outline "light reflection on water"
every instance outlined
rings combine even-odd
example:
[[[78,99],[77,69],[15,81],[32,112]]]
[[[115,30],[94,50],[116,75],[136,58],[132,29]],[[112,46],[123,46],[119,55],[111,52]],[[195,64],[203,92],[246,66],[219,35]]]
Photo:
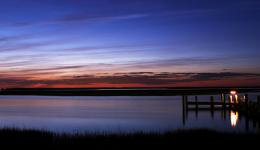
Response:
[[[235,111],[231,111],[230,114],[230,118],[231,124],[233,128],[237,126],[238,120],[238,116],[239,118],[238,114],[239,113]]]
[[[213,118],[211,112],[205,111],[199,112],[198,114],[190,112],[185,124],[183,124],[183,114],[181,96],[167,96],[163,97],[155,96],[134,97],[126,96],[108,96],[104,97],[86,96],[81,97],[73,96],[60,97],[42,96],[0,96],[0,127],[13,127],[24,128],[43,129],[58,132],[130,132],[141,131],[145,132],[154,131],[160,131],[160,132],[179,129],[202,128],[206,128],[220,130],[220,131],[257,132],[259,128],[254,128],[253,122],[244,123],[246,119],[234,112],[224,112],[227,114],[225,120],[222,112],[215,111]],[[208,96],[199,96],[200,99],[208,99]]]

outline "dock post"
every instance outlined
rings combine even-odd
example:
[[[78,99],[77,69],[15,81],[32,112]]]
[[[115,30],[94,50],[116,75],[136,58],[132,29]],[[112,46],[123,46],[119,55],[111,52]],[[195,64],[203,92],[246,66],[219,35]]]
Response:
[[[223,100],[224,104],[224,106],[223,104],[225,110],[226,108],[226,94],[224,94],[224,102]]]
[[[196,119],[198,119],[198,96],[195,96],[195,102],[196,104],[195,109],[196,107],[195,114],[196,112],[195,116],[196,114]]]
[[[182,99],[183,111],[182,114],[183,124],[185,127],[186,121],[186,105],[187,105],[185,100],[185,96],[183,94]]]
[[[182,97],[182,102],[184,110],[186,107],[186,102],[184,94]]]
[[[228,97],[228,104],[229,102],[228,108],[231,109],[232,107],[232,102],[231,98],[233,97],[229,96]]]
[[[188,101],[188,97],[189,96],[185,95],[185,100],[186,106],[185,110],[186,120],[188,119],[188,113],[189,108],[188,104],[189,106]]]
[[[226,109],[226,96],[223,92],[223,94],[221,94],[222,108],[222,109]]]
[[[212,96],[210,97],[210,101],[211,105],[210,103],[211,107],[211,117],[214,118],[214,97]]]
[[[222,108],[221,113],[221,117],[223,121],[225,118],[224,112],[225,110],[225,102],[226,104],[225,100],[226,102],[225,95],[223,92],[221,95]]]
[[[214,97],[212,95],[210,98],[211,106],[212,111],[214,108]]]
[[[227,119],[226,108],[223,112],[225,122]]]
[[[185,97],[185,100],[186,110],[188,110],[188,96],[187,95],[183,96]]]
[[[198,97],[196,95],[195,97],[196,109],[198,109]]]
[[[245,100],[245,105],[246,109],[248,109],[249,103],[248,94],[245,94],[245,98],[244,96]]]
[[[221,96],[221,102],[224,102],[224,94],[223,93],[219,96]]]

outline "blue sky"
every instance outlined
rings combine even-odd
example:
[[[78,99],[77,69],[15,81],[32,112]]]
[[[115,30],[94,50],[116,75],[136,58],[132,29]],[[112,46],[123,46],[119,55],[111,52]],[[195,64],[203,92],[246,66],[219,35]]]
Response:
[[[5,87],[57,87],[58,84],[65,87],[70,83],[75,87],[117,86],[121,87],[129,85],[129,80],[136,77],[135,82],[131,82],[132,86],[146,86],[148,81],[144,83],[138,81],[143,77],[152,76],[156,78],[158,74],[167,72],[173,82],[156,81],[151,80],[149,86],[182,86],[177,80],[183,81],[183,86],[188,85],[191,81],[182,79],[191,78],[189,74],[182,74],[181,78],[172,75],[182,73],[189,73],[223,75],[217,78],[220,84],[227,85],[227,78],[231,78],[230,74],[226,78],[225,73],[232,73],[235,78],[246,79],[241,85],[250,85],[259,78],[260,60],[259,42],[260,36],[260,2],[256,0],[141,0],[39,0],[9,0],[0,2],[0,86]],[[95,77],[91,83],[88,78],[81,79],[82,84],[78,84],[74,77],[91,76]],[[118,72],[131,77],[121,81],[112,77],[118,76]],[[198,82],[205,82],[194,78],[194,86],[197,86]],[[137,77],[133,76],[133,72],[139,73]],[[217,80],[207,78],[208,82]],[[153,74],[145,74],[141,72],[149,72]],[[257,86],[260,82],[254,82]]]

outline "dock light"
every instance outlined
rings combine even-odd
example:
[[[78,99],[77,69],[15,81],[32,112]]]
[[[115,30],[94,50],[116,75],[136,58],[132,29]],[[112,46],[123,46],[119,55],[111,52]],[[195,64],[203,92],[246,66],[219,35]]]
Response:
[[[233,95],[236,95],[237,93],[237,92],[233,90],[229,92],[231,93],[229,94]]]

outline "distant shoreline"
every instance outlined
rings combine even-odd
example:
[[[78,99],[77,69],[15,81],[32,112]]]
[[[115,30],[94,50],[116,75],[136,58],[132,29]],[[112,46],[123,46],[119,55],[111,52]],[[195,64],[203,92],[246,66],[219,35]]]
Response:
[[[188,95],[193,95],[214,94],[227,93],[227,94],[232,90],[236,90],[236,91],[241,93],[252,92],[260,92],[260,87],[198,87],[194,88],[104,88],[100,89],[94,88],[90,89],[78,88],[73,89],[69,88],[68,89],[64,88],[23,88],[5,89],[1,89],[0,94],[1,95],[30,95],[63,96],[165,96]]]

